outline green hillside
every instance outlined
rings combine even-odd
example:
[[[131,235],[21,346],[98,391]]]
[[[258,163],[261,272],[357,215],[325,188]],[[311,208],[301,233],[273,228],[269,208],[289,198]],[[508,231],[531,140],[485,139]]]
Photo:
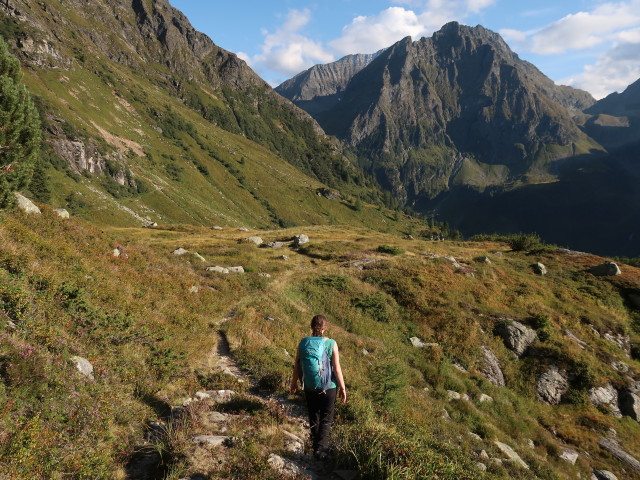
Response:
[[[299,248],[263,249],[242,240],[256,232],[216,231],[200,227],[98,230],[80,219],[62,220],[46,207],[42,216],[5,215],[0,227],[2,326],[0,346],[1,464],[7,478],[179,478],[198,473],[205,478],[283,478],[267,461],[272,453],[301,462],[297,454],[287,453],[285,430],[304,438],[303,431],[289,413],[302,399],[286,395],[293,353],[313,314],[323,311],[331,320],[329,335],[339,343],[350,401],[340,409],[335,430],[336,469],[360,471],[361,478],[574,478],[604,468],[623,478],[640,478],[637,472],[598,446],[599,439],[610,436],[632,455],[640,454],[638,423],[627,415],[617,419],[609,405],[595,406],[589,398],[595,388],[610,386],[621,395],[633,386],[640,367],[637,362],[638,314],[635,304],[640,287],[640,270],[623,264],[620,277],[597,277],[588,271],[604,259],[546,248],[518,252],[504,243],[409,240],[363,228],[322,226],[259,232],[265,241],[281,240],[305,232],[311,241]],[[536,401],[536,381],[553,365],[569,375],[559,406]],[[496,333],[515,320],[537,332],[538,340],[518,359]],[[249,415],[231,418],[227,434],[234,439],[225,446],[204,447],[193,444],[195,435],[215,435],[220,427],[205,420],[215,413]],[[489,383],[484,373],[483,346],[494,353],[504,374],[505,388]],[[175,409],[198,392],[232,388],[238,395],[220,403],[206,399]],[[242,382],[219,366],[227,340],[232,360],[244,369]],[[73,356],[83,357],[93,364],[93,381],[74,371]],[[528,466],[528,470],[507,459],[494,442],[508,443]],[[245,274],[206,272],[206,266],[244,266]],[[143,467],[130,461],[146,453],[159,460]],[[579,454],[575,465],[559,457],[566,448]],[[535,274],[531,264],[542,261],[549,271],[545,276]],[[180,257],[170,253],[180,246],[190,252]],[[413,347],[410,337],[421,339],[425,348]],[[149,442],[155,427],[166,433]],[[368,259],[361,271],[352,263]],[[172,408],[189,416],[169,416]],[[114,246],[127,255],[114,258]],[[451,392],[469,395],[457,401]],[[483,475],[475,462],[488,467]]]

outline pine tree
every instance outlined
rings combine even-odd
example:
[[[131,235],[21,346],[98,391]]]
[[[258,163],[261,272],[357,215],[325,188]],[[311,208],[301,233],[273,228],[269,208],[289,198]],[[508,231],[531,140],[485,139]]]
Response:
[[[0,37],[0,208],[6,208],[11,206],[15,203],[14,191],[24,188],[29,184],[38,155],[40,143],[40,119],[31,97],[24,86],[20,84],[21,76],[19,60],[9,53],[7,45]]]

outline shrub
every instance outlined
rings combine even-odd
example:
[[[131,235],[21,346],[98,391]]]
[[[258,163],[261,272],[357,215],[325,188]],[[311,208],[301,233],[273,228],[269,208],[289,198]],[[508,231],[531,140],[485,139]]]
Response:
[[[507,243],[513,251],[529,251],[538,247],[542,244],[541,239],[538,234],[531,234],[520,233],[509,236],[507,239]]]
[[[387,322],[390,320],[390,316],[385,297],[379,293],[368,295],[362,298],[357,298],[353,300],[354,306],[360,309],[375,320],[381,322]]]
[[[400,392],[406,385],[406,381],[403,375],[403,371],[400,365],[396,363],[385,362],[375,366],[371,374],[371,379],[373,383],[372,392],[372,397],[375,403],[385,408],[389,408],[395,405],[398,400]]]
[[[387,254],[392,255],[399,255],[403,253],[405,251],[398,247],[386,245],[379,245],[377,249],[378,252]]]
[[[323,287],[327,287],[334,288],[340,290],[345,290],[349,284],[349,280],[347,277],[340,275],[325,275],[316,279],[315,283],[319,286]]]

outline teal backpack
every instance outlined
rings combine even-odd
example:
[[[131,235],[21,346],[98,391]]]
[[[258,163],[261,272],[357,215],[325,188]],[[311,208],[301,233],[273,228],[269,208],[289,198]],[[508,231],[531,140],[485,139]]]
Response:
[[[302,339],[299,345],[299,358],[303,384],[305,389],[318,389],[325,391],[332,387],[332,373],[331,360],[329,355],[328,348],[333,346],[332,342],[326,338],[322,337],[307,337]]]

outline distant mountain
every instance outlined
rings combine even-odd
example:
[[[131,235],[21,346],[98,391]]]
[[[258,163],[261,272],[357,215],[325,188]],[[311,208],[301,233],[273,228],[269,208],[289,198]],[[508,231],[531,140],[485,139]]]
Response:
[[[299,106],[308,110],[327,132],[349,144],[364,169],[375,176],[381,185],[408,206],[450,223],[464,233],[536,231],[547,240],[580,249],[609,254],[640,255],[640,243],[635,225],[640,217],[640,198],[635,189],[635,165],[611,160],[600,138],[584,127],[591,117],[581,112],[600,107],[588,92],[555,84],[531,63],[521,60],[498,34],[479,26],[470,27],[451,22],[431,37],[413,41],[408,37],[383,51],[348,79],[342,76],[339,96],[334,88],[323,89],[322,76],[315,76],[313,89],[299,79],[308,79],[312,68],[276,89]],[[624,95],[612,103],[628,105],[630,96]],[[322,66],[331,71],[336,65]]]
[[[98,221],[127,225],[150,221],[197,223],[248,223],[260,227],[341,218],[342,213],[328,213],[324,207],[296,208],[303,204],[317,202],[316,188],[330,186],[371,200],[379,197],[375,186],[344,156],[336,142],[328,138],[313,118],[279,95],[234,54],[217,46],[210,38],[194,29],[186,17],[166,0],[111,0],[48,2],[18,0],[0,3],[0,32],[24,66],[25,82],[39,105],[45,129],[44,165],[52,194],[33,191],[34,196]],[[335,207],[352,220],[358,213],[335,201]]]
[[[276,92],[289,99],[311,114],[316,114],[334,107],[342,99],[342,95],[352,77],[383,52],[381,50],[373,54],[358,54],[346,56],[335,62],[314,66],[307,70],[286,81],[276,88]]]

